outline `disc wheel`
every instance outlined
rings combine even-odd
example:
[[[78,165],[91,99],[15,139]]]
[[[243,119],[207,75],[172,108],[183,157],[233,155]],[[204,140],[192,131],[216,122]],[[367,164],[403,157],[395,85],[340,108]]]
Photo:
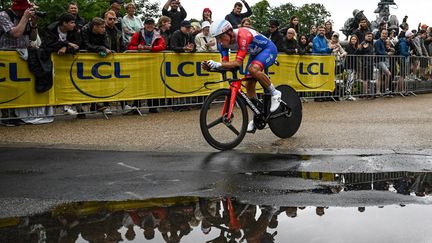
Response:
[[[206,141],[213,147],[219,150],[227,150],[232,149],[238,145],[243,139],[246,133],[248,121],[248,113],[247,108],[239,96],[236,97],[235,104],[230,118],[228,118],[228,113],[231,91],[227,89],[222,89],[214,92],[207,98],[202,107],[200,114],[200,125],[201,131]]]
[[[272,114],[276,114],[281,112],[288,111],[288,115],[283,115],[269,120],[268,123],[271,130],[275,135],[281,138],[288,138],[293,136],[298,130],[300,126],[302,119],[302,106],[301,101],[298,95],[294,89],[287,85],[281,85],[276,88],[283,94],[281,98],[286,104],[281,103],[281,104],[277,111]]]

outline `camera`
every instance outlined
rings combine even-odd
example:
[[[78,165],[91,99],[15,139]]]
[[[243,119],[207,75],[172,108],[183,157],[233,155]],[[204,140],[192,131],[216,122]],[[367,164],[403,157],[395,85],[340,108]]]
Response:
[[[35,15],[42,18],[42,17],[46,17],[47,16],[47,12],[41,11],[35,11]]]

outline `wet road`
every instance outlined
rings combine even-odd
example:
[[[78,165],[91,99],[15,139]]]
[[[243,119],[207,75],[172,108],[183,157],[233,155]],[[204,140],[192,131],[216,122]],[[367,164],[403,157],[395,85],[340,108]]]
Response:
[[[114,116],[107,121],[96,115],[80,121],[67,116],[52,124],[39,126],[0,127],[0,238],[0,242],[31,242],[44,236],[52,242],[87,242],[91,240],[142,242],[150,238],[151,242],[172,242],[205,242],[220,236],[253,242],[263,237],[272,238],[276,242],[366,242],[431,242],[429,214],[432,210],[432,151],[431,147],[432,121],[432,94],[414,97],[333,103],[304,103],[304,120],[298,133],[291,139],[283,140],[275,138],[269,129],[248,136],[235,151],[216,153],[206,144],[199,131],[198,111],[175,113],[165,110],[158,114],[150,114],[144,117],[130,116]],[[240,224],[239,229],[231,227],[237,222],[208,222],[214,220],[203,214],[199,202],[206,201],[222,205],[232,198]],[[165,225],[158,214],[154,210],[165,211]],[[229,214],[229,210],[220,205],[219,212]]]
[[[253,135],[247,135],[245,139],[236,150],[244,152],[294,153],[301,151],[339,149],[347,150],[356,149],[366,150],[369,154],[376,150],[388,150],[398,152],[418,150],[426,150],[432,155],[431,141],[432,127],[432,94],[426,94],[415,97],[406,97],[384,98],[373,100],[361,100],[354,102],[309,102],[303,104],[303,122],[297,134],[289,139],[277,139],[268,128]],[[187,112],[173,112],[169,110],[162,110],[161,114],[149,114],[145,117],[116,115],[107,120],[103,119],[102,115],[92,116],[84,120],[78,120],[72,117],[59,118],[52,124],[35,126],[5,127],[0,126],[0,145],[23,147],[33,146],[98,150],[182,152],[188,151],[195,152],[215,152],[202,137],[199,126],[199,111],[195,110]]]
[[[51,242],[85,242],[103,239],[107,241],[144,242],[204,242],[217,238],[243,240],[254,242],[265,238],[274,242],[366,242],[429,242],[432,236],[429,226],[432,222],[430,217],[423,217],[432,213],[432,156],[422,153],[403,153],[325,155],[251,154],[235,152],[213,153],[184,153],[95,151],[48,149],[24,149],[2,148],[0,154],[3,159],[0,165],[0,242],[31,242],[44,237]],[[230,215],[229,199],[232,204]]]
[[[252,203],[282,206],[291,205],[314,206],[358,206],[400,204],[431,204],[430,198],[406,196],[386,190],[361,190],[357,192],[337,193],[330,197],[312,192],[332,187],[337,191],[341,190],[340,183],[345,183],[349,180],[365,180],[371,182],[378,180],[392,180],[392,178],[415,177],[423,173],[432,172],[432,156],[420,154],[392,154],[358,155],[299,155],[271,154],[245,154],[236,152],[216,153],[178,153],[174,155],[162,153],[66,150],[47,149],[2,149],[0,153],[3,159],[0,165],[0,195],[1,200],[0,216],[19,216],[42,211],[60,202],[95,201],[112,201],[136,199],[141,200],[156,197],[191,196],[218,196],[223,195],[239,197]]]

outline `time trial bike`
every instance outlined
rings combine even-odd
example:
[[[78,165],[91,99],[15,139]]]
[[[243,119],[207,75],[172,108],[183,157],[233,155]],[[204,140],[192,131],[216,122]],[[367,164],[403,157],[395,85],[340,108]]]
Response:
[[[278,109],[274,112],[270,112],[271,95],[264,94],[261,99],[254,100],[249,99],[242,89],[242,83],[252,80],[246,77],[244,78],[238,78],[237,74],[238,68],[230,70],[209,70],[222,73],[223,80],[206,82],[204,85],[206,88],[210,85],[225,82],[229,82],[229,88],[219,89],[210,94],[205,101],[200,112],[200,125],[201,131],[206,141],[213,147],[219,150],[227,150],[232,149],[239,145],[246,135],[249,118],[248,107],[253,115],[253,119],[256,129],[261,130],[268,124],[272,132],[277,136],[281,138],[288,138],[294,135],[299,129],[302,119],[302,106],[300,98],[293,88],[287,85],[281,85],[276,88],[282,93],[281,103]],[[227,78],[227,72],[231,72],[233,78]]]

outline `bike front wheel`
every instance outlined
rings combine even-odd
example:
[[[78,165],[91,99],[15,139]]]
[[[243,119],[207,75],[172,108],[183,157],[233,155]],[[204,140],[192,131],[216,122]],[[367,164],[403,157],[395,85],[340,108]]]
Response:
[[[222,89],[214,92],[207,98],[202,107],[200,114],[200,127],[205,140],[213,147],[219,150],[227,150],[232,149],[238,145],[243,139],[246,133],[248,121],[248,112],[246,106],[239,96],[236,97],[234,106],[230,118],[228,118],[228,112],[230,105],[231,90],[226,89]]]

